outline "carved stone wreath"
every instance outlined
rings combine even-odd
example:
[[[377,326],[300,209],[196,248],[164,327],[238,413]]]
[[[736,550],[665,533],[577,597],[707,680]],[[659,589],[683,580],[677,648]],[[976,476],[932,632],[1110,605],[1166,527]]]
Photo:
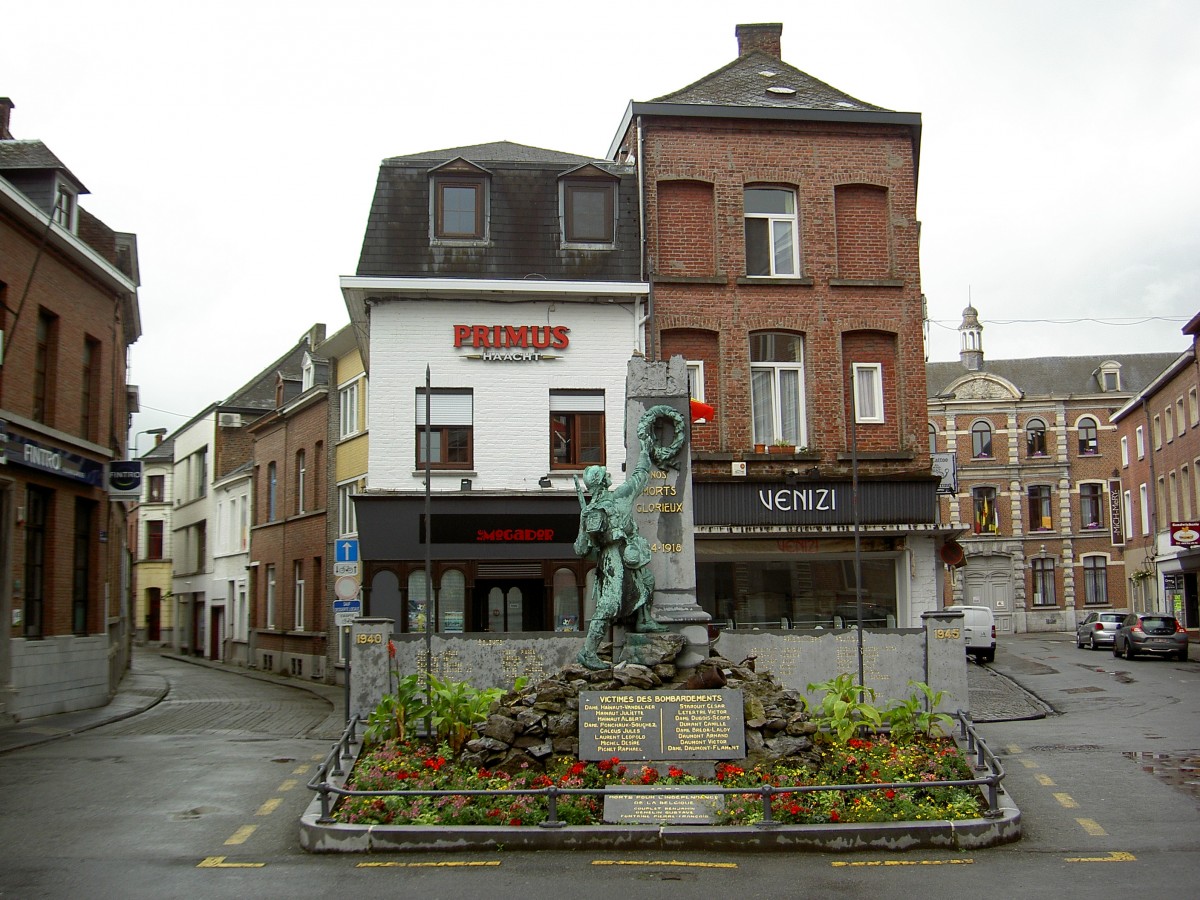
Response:
[[[675,409],[666,405],[657,405],[646,410],[640,418],[637,430],[639,438],[649,437],[651,444],[648,452],[652,460],[659,469],[678,468],[675,461],[685,442],[687,431],[683,416]],[[668,446],[663,446],[657,435],[656,426],[661,419],[669,419],[673,427],[674,438]]]

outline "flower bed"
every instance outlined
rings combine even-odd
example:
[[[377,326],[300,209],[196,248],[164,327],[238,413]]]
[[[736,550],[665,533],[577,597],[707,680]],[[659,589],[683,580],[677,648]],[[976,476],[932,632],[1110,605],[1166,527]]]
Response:
[[[672,765],[660,768],[613,759],[592,762],[557,756],[540,772],[531,767],[512,774],[454,762],[446,745],[436,749],[412,740],[393,739],[362,752],[345,786],[346,791],[370,792],[373,796],[342,796],[331,817],[338,823],[365,825],[535,826],[547,820],[549,788],[566,792],[555,797],[557,820],[568,825],[603,825],[603,790],[617,785],[714,786],[725,789],[745,787],[756,793],[726,792],[724,807],[717,815],[716,825],[752,825],[765,819],[761,788],[771,786],[771,819],[780,824],[861,823],[978,819],[986,808],[977,786],[938,784],[973,780],[974,774],[952,739],[917,735],[901,740],[882,736],[818,742],[819,765],[791,761],[747,768],[727,763],[717,764],[714,779],[704,779]],[[834,785],[880,785],[846,790],[826,789]]]

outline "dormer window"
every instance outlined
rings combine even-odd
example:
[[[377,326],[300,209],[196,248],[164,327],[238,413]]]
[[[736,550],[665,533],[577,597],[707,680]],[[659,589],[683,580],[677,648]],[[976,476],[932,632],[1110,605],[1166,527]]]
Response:
[[[1120,363],[1110,360],[1105,362],[1093,373],[1097,379],[1102,392],[1114,392],[1121,391]]]
[[[589,165],[573,171],[560,179],[560,205],[563,243],[567,244],[612,245],[615,241],[616,195],[617,182],[612,176],[598,167]]]
[[[487,237],[489,198],[487,174],[482,170],[460,158],[436,170],[431,179],[431,238],[441,241],[484,241]]]
[[[302,365],[302,391],[306,391],[314,386],[315,378],[315,368],[312,356],[306,352],[304,355]]]
[[[53,212],[53,219],[56,224],[73,233],[76,229],[77,218],[76,209],[77,195],[67,184],[59,183],[56,187],[55,206]]]

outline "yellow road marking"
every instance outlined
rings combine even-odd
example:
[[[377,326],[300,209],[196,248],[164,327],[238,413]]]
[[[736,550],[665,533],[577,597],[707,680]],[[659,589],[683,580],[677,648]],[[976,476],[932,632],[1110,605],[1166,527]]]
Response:
[[[198,864],[197,868],[258,868],[265,867],[265,863],[226,863],[224,855],[206,858]]]
[[[255,814],[258,816],[267,816],[274,812],[282,803],[282,798],[272,798],[261,805]]]
[[[1098,836],[1106,836],[1107,834],[1104,828],[1092,819],[1084,818],[1077,818],[1076,821],[1089,835]]]
[[[501,865],[501,861],[433,862],[409,863],[384,861],[386,862],[368,862],[355,864],[358,868],[381,867],[444,867],[448,868],[461,867],[497,867]]]
[[[1033,769],[1038,768],[1038,763],[1030,759],[1023,758],[1020,760],[1023,766],[1029,769]]]
[[[232,836],[225,841],[225,845],[236,845],[244,843],[256,829],[257,825],[246,825],[239,827]]]
[[[301,765],[293,770],[292,774],[297,775],[303,775],[307,773],[309,768],[307,765]]]
[[[621,860],[593,860],[591,864],[598,866],[660,866],[683,867],[714,868],[728,868],[735,869],[739,867],[737,863],[715,863],[693,862],[673,860],[651,861]]]
[[[1078,803],[1071,798],[1069,794],[1058,792],[1052,794],[1058,802],[1065,808],[1078,808]]]
[[[847,862],[836,861],[831,863],[831,867],[883,867],[906,866],[944,865],[967,864],[973,864],[974,859],[966,859],[926,860],[882,860]]]
[[[1064,858],[1068,862],[1125,862],[1136,861],[1136,856],[1131,853],[1120,851],[1110,851],[1109,855],[1104,857],[1086,857]]]
[[[276,790],[280,792],[285,792],[294,789],[299,782],[295,779],[287,779],[281,783],[280,787]]]
[[[1016,745],[1008,745],[1006,748],[1006,752],[1013,755],[1018,754],[1022,752],[1020,747]]]
[[[1038,774],[1034,777],[1042,786],[1054,786],[1055,782],[1048,776],[1043,774]]]

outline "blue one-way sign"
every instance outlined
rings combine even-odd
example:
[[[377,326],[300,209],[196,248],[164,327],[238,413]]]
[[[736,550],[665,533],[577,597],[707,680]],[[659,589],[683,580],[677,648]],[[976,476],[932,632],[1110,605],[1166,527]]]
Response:
[[[344,539],[336,542],[335,547],[335,562],[357,562],[359,559],[359,542],[355,539]]]

